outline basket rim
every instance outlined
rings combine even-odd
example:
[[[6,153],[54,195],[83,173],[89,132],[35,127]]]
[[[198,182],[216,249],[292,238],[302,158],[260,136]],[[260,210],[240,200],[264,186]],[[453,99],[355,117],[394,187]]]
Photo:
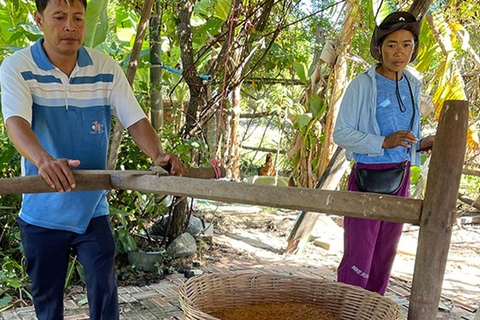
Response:
[[[300,276],[280,274],[243,273],[215,273],[213,274],[206,274],[188,279],[180,284],[179,289],[179,299],[182,309],[187,317],[187,319],[218,319],[200,309],[197,304],[192,298],[191,292],[187,292],[198,282],[206,282],[218,280],[225,280],[227,284],[229,280],[245,279],[250,281],[257,278],[264,279],[279,279],[281,281],[294,279],[299,282],[303,281],[314,282],[317,284],[328,284],[329,287],[335,286],[334,290],[342,291],[349,291],[352,293],[357,293],[366,299],[369,299],[380,302],[381,307],[389,306],[386,310],[395,314],[397,320],[401,318],[401,311],[400,306],[396,302],[389,298],[381,295],[376,292],[369,291],[360,287],[334,281],[305,276]],[[195,314],[191,318],[187,314]]]

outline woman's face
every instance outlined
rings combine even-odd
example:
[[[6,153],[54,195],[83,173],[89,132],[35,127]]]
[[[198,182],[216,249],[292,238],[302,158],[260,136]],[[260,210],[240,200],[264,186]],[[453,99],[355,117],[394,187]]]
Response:
[[[414,35],[409,30],[401,29],[388,34],[379,48],[380,60],[384,69],[389,73],[401,72],[407,66],[411,59],[414,49]]]

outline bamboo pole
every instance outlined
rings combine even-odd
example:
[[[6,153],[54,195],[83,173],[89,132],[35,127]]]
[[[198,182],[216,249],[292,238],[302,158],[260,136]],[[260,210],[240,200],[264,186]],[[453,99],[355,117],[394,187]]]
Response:
[[[436,319],[437,310],[441,295],[442,284],[446,265],[453,224],[456,218],[456,203],[466,146],[466,140],[468,124],[468,101],[445,101],[440,118],[438,127],[427,182],[426,193],[421,216],[418,246],[417,250],[408,318],[410,320],[432,320]]]
[[[150,19],[150,60],[151,64],[150,69],[150,85],[151,107],[151,121],[153,128],[157,131],[159,131],[163,125],[164,121],[163,99],[162,95],[161,82],[162,81],[161,56],[162,51],[161,46],[162,11],[162,4],[160,0],[156,0],[155,3],[153,13]]]

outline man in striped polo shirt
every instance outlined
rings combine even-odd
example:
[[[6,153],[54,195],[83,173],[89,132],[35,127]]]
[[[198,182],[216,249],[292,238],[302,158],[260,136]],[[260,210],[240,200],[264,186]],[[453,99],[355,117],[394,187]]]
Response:
[[[174,154],[163,152],[158,137],[135,98],[123,72],[114,60],[101,52],[81,46],[84,41],[86,0],[36,0],[35,20],[45,35],[31,47],[17,52],[3,61],[1,72],[2,111],[10,139],[22,156],[22,175],[41,175],[47,183],[58,192],[42,194],[25,194],[18,221],[27,264],[27,271],[32,281],[32,293],[38,320],[63,319],[63,291],[70,251],[74,250],[84,268],[91,319],[119,319],[114,258],[115,246],[108,215],[109,209],[106,198],[106,191],[87,191],[71,192],[75,187],[75,181],[71,169],[105,169],[110,129],[110,117],[112,112],[129,132],[135,142],[152,160],[154,164],[170,169],[172,175],[181,175],[185,167]]]

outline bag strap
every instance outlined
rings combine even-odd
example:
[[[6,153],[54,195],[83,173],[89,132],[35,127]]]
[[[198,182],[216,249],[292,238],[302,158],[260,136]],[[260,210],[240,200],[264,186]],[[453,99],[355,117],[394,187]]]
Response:
[[[416,111],[413,93],[411,87],[410,82],[404,73],[402,72],[405,78],[409,89],[412,105],[413,113],[412,111],[412,116],[409,127],[409,131],[412,131],[415,119]],[[406,148],[405,162],[406,161],[407,161],[409,149],[411,148]]]

